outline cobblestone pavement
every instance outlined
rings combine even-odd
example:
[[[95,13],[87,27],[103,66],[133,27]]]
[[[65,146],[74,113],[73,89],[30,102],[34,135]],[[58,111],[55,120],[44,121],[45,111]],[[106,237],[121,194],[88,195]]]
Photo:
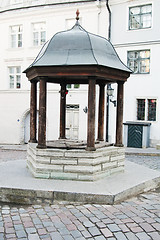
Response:
[[[149,156],[133,155],[126,155],[126,160],[128,160],[138,164],[143,165],[152,169],[160,171],[160,156]]]
[[[75,239],[80,240],[90,239],[101,240],[106,239],[111,240],[115,239],[122,240],[137,240],[160,239],[160,193],[156,192],[149,192],[124,202],[113,206],[109,205],[82,204],[60,202],[52,205],[41,205],[21,206],[1,205],[0,210],[0,240],[6,239],[15,240],[19,239],[28,240],[36,240],[41,239],[50,240],[48,239],[57,240],[71,240]]]
[[[56,202],[52,205],[33,205],[25,206],[0,203],[0,240],[38,240],[42,239],[47,240],[71,240],[75,239],[80,240],[92,240],[90,239],[98,240],[102,240],[106,239],[111,240],[115,239],[120,240],[146,240],[151,239],[160,240],[160,191],[158,190],[142,194],[136,197],[115,205],[104,205],[86,204],[74,203]],[[143,156],[127,155],[126,158],[130,161],[145,165],[154,169],[160,170],[160,157],[154,156]],[[26,151],[6,150],[0,148],[0,161],[9,161],[17,159],[26,159]]]

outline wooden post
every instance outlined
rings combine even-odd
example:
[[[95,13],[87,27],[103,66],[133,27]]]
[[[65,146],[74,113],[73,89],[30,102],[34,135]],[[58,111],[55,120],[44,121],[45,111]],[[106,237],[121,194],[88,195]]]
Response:
[[[100,84],[99,87],[99,106],[98,121],[98,136],[97,140],[102,141],[104,141],[104,107],[105,97],[104,99],[105,91],[105,86],[104,84]]]
[[[95,78],[89,78],[89,82],[88,97],[88,126],[87,143],[87,148],[86,150],[90,151],[94,151],[95,149],[95,90],[96,82]]]
[[[123,145],[122,141],[123,127],[123,88],[124,82],[120,82],[119,80],[118,84],[117,95],[117,110],[116,127],[116,141],[115,146],[117,146],[122,147]]]
[[[37,82],[31,82],[31,87],[30,104],[30,138],[29,142],[34,143],[36,143],[37,142],[36,135],[37,118]]]
[[[63,139],[67,138],[66,137],[65,133],[66,123],[66,85],[65,83],[61,83],[60,99],[60,137],[58,138]]]
[[[40,84],[39,101],[39,121],[38,138],[38,144],[37,148],[46,148],[46,94],[47,96],[46,89],[46,79],[44,78],[40,78]]]

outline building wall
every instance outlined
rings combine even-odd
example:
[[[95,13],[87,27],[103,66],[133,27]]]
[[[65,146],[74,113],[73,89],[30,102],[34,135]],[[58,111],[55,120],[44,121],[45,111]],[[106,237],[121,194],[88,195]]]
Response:
[[[159,108],[160,106],[160,94],[158,89],[160,88],[159,75],[159,66],[158,57],[160,53],[160,33],[159,28],[160,20],[159,16],[160,2],[159,0],[150,1],[150,0],[133,1],[123,0],[124,1],[113,0],[111,1],[112,19],[112,25],[111,40],[115,47],[115,48],[123,62],[127,64],[127,51],[138,50],[143,50],[150,49],[150,74],[132,74],[125,85],[125,91],[124,114],[124,122],[129,121],[137,121],[137,111],[136,98],[144,98],[157,99],[157,106],[156,121],[150,121],[151,125],[150,138],[150,146],[154,146],[160,142],[160,120],[159,122],[160,116]],[[138,6],[147,4],[152,4],[152,27],[147,29],[128,30],[129,18],[129,7]]]
[[[32,40],[32,24],[36,22],[46,22],[46,40],[50,39],[56,32],[65,30],[73,26],[75,22],[75,13],[78,7],[80,14],[80,24],[88,31],[100,35],[107,38],[109,21],[108,13],[105,0],[98,1],[94,0],[88,1],[78,0],[67,1],[65,0],[21,0],[16,4],[10,4],[9,0],[0,0],[0,32],[4,34],[0,39],[0,109],[1,113],[0,124],[0,143],[20,144],[24,142],[24,132],[25,118],[29,112],[30,90],[30,85],[24,73],[22,76],[22,84],[21,89],[9,89],[8,67],[15,66],[21,66],[22,71],[28,67],[33,61],[42,47],[33,47]],[[136,112],[137,108],[136,101],[137,98],[157,98],[157,116],[156,121],[151,123],[150,146],[155,146],[160,140],[160,121],[159,110],[160,102],[158,64],[158,58],[160,51],[159,11],[160,7],[160,0],[156,0],[152,1],[148,0],[109,0],[112,16],[111,41],[123,62],[127,64],[127,51],[135,50],[150,49],[151,53],[150,66],[150,74],[133,74],[125,84],[124,113],[124,122],[129,121],[136,121]],[[59,136],[59,86],[54,84],[48,84],[47,109],[47,139],[57,139]],[[129,7],[149,4],[152,3],[152,27],[148,29],[132,30],[128,30],[128,25]],[[79,104],[79,127],[81,130],[79,133],[79,139],[86,139],[87,115],[83,110],[87,104],[87,86],[82,86],[78,89],[70,89],[67,98],[67,104]],[[10,48],[10,26],[23,24],[23,46],[20,48]],[[115,142],[116,107],[110,102],[109,105],[110,110],[109,115],[109,142]],[[111,85],[115,90],[112,100],[116,99],[116,84]],[[98,86],[97,88],[97,103],[98,101]],[[96,110],[98,112],[98,103]]]
[[[10,1],[0,1],[0,32],[3,32],[3,36],[0,40],[1,51],[0,62],[0,70],[1,74],[0,79],[0,109],[2,113],[0,120],[0,144],[19,144],[24,143],[24,135],[25,119],[29,113],[30,101],[30,85],[24,73],[22,76],[21,89],[10,89],[9,86],[8,67],[17,66],[21,66],[22,71],[26,69],[33,61],[42,47],[33,47],[32,40],[32,24],[36,22],[46,22],[46,40],[50,39],[54,34],[72,27],[75,23],[76,10],[79,9],[80,13],[80,23],[87,31],[107,37],[108,31],[108,13],[105,5],[105,1],[73,1],[69,2],[64,0],[58,1],[42,1],[20,0],[19,3],[10,5]],[[59,136],[59,113],[60,103],[59,86],[55,84],[47,84],[48,93],[47,94],[47,140],[57,139]],[[79,139],[86,139],[87,121],[87,114],[85,114],[83,110],[88,104],[87,87],[82,85],[79,89],[70,89],[67,98],[67,104],[79,104],[79,130]],[[22,23],[23,29],[23,43],[22,47],[16,48],[11,48],[10,43],[10,26],[18,25]],[[98,98],[98,87],[97,89],[97,100]]]

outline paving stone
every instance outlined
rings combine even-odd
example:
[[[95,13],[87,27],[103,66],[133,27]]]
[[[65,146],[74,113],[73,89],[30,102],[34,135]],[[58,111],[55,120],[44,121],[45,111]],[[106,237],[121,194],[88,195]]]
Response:
[[[107,225],[102,222],[96,222],[96,226],[99,228],[105,228],[106,226]]]
[[[141,240],[151,240],[151,237],[146,234],[145,232],[140,232],[142,233],[137,233],[136,236]]]
[[[139,240],[138,237],[136,237],[134,233],[130,232],[129,232],[125,233],[125,234],[129,240]]]
[[[107,228],[103,228],[102,230],[101,228],[101,231],[105,237],[109,237],[113,236],[112,232]]]
[[[106,240],[106,238],[105,237],[101,235],[102,236],[98,236],[93,239],[97,240]]]
[[[156,230],[160,231],[160,223],[154,223],[152,224],[151,224]]]
[[[88,228],[91,227],[95,226],[92,222],[88,220],[89,221],[83,222],[83,225]]]
[[[115,232],[114,234],[117,240],[127,240],[126,236],[121,232]]]
[[[50,232],[51,239],[54,240],[64,240],[60,234],[61,233],[55,232],[51,233]]]
[[[98,228],[94,226],[95,227],[92,227],[88,228],[88,230],[92,236],[96,236],[101,235],[101,234]]]
[[[129,232],[130,231],[128,227],[124,224],[119,224],[118,226],[121,230],[123,232]]]
[[[160,238],[160,234],[157,232],[152,232],[147,234],[150,236],[152,236],[150,237],[154,240],[159,240]]]
[[[36,228],[25,228],[25,231],[28,233],[26,234],[36,233]]]
[[[73,238],[77,239],[75,238],[82,237],[82,235],[80,231],[76,230],[72,231],[70,231],[70,233],[73,237]]]
[[[16,231],[16,234],[18,238],[25,238],[27,236],[25,232],[26,231],[21,230],[17,230],[19,231]]]
[[[40,239],[37,233],[33,234],[29,234],[28,237],[29,240],[40,240]]]
[[[118,226],[119,225],[113,224],[108,224],[107,226],[110,230],[112,232],[117,232],[121,230]]]
[[[146,223],[140,223],[139,225],[147,232],[153,232],[155,230],[150,224]]]
[[[65,240],[74,240],[74,238],[70,235],[65,235]]]
[[[62,236],[67,235],[71,234],[70,233],[66,228],[60,228],[62,229],[58,229],[58,230]]]

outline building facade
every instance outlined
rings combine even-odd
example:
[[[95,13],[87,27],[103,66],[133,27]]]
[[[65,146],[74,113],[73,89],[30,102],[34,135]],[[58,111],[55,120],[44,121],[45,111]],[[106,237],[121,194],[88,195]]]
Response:
[[[160,142],[160,99],[159,86],[160,86],[158,74],[158,57],[160,53],[160,35],[159,26],[160,20],[159,16],[160,4],[159,0],[150,1],[150,0],[141,1],[113,0],[112,3],[112,25],[111,40],[121,58],[133,72],[125,86],[125,103],[124,122],[129,121],[133,121],[140,124],[146,123],[150,124],[149,145],[152,147]]]
[[[124,122],[129,121],[151,123],[149,136],[150,146],[156,146],[160,141],[160,118],[158,110],[159,106],[158,77],[158,63],[157,58],[159,50],[160,38],[158,28],[158,23],[159,19],[158,12],[160,8],[160,0],[148,1],[109,0],[109,5],[111,12],[111,16],[107,5],[107,1],[103,0],[74,0],[70,1],[62,0],[0,0],[0,29],[3,34],[0,40],[1,51],[0,62],[0,70],[1,74],[0,87],[0,108],[1,112],[0,125],[0,144],[18,144],[27,143],[29,139],[30,97],[30,84],[25,76],[22,72],[32,63],[44,43],[59,31],[63,31],[72,27],[75,23],[75,14],[78,7],[80,14],[80,24],[88,31],[101,36],[107,38],[111,35],[111,41],[123,62],[131,68],[134,72],[125,85]],[[86,140],[87,116],[87,103],[88,99],[86,85],[68,85],[67,104],[67,121],[66,132],[68,138]],[[47,112],[47,140],[58,139],[59,129],[59,118],[60,102],[56,99],[60,99],[59,92],[59,86],[55,85],[48,85]],[[109,100],[109,142],[115,142],[115,122],[116,108]],[[112,30],[108,33],[109,27],[110,25]],[[114,87],[116,95],[116,83]],[[97,89],[97,99],[98,97],[98,87]],[[114,97],[109,99],[113,101]]]

